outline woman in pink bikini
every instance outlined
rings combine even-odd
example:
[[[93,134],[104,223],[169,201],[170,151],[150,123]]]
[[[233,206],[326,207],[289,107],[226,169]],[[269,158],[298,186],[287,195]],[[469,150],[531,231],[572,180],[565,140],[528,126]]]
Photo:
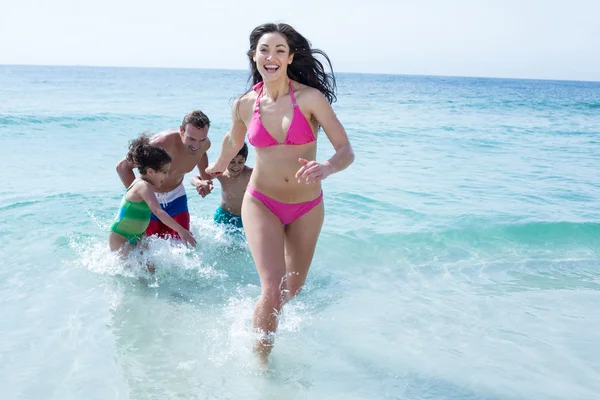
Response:
[[[331,64],[326,54],[310,47],[310,43],[288,24],[263,24],[251,31],[249,57],[253,89],[236,100],[232,108],[232,127],[223,140],[221,153],[216,161],[205,170],[214,176],[222,173],[244,143],[246,134],[250,143],[255,147],[255,165],[242,205],[242,218],[248,244],[259,274],[262,292],[254,311],[253,326],[262,335],[255,348],[265,362],[273,344],[273,336],[277,327],[278,314],[283,304],[299,293],[306,279],[324,219],[323,193],[320,182],[331,174],[344,170],[354,161],[354,154],[346,133],[330,105],[335,99],[335,76],[326,73],[316,54],[323,56],[331,69]],[[315,161],[317,150],[316,134],[321,127],[336,151],[329,160],[320,163]]]

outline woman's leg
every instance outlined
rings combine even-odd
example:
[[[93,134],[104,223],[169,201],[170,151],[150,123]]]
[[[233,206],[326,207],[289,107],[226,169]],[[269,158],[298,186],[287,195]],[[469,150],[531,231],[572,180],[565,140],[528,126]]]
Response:
[[[278,217],[273,214],[262,202],[246,192],[242,206],[242,216],[247,241],[259,274],[261,286],[261,295],[255,306],[253,320],[253,326],[261,335],[261,339],[254,348],[265,360],[271,350],[273,342],[267,337],[276,332],[278,315],[282,302],[281,285],[286,272],[284,253],[284,229]]]
[[[285,290],[286,289],[284,302],[290,300],[300,292],[305,282],[313,257],[324,219],[324,205],[322,200],[317,206],[301,217],[286,226],[284,240],[286,267]]]

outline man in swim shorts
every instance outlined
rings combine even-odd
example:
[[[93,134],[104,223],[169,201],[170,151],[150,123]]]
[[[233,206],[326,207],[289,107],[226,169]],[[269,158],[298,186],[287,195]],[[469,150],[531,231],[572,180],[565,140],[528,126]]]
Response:
[[[187,230],[190,230],[190,218],[188,208],[187,197],[183,182],[185,174],[190,172],[197,167],[200,174],[191,178],[191,182],[196,188],[197,192],[203,197],[209,194],[213,188],[211,177],[204,171],[208,165],[208,158],[206,153],[211,144],[207,134],[211,123],[208,118],[201,110],[195,110],[185,116],[179,129],[171,129],[158,133],[151,139],[150,144],[160,147],[169,153],[172,160],[170,169],[162,185],[156,192],[156,196],[161,207],[170,216]],[[160,221],[152,213],[150,223],[145,232],[147,236],[156,235],[164,238],[168,237],[179,238],[178,234]],[[117,172],[125,187],[129,187],[135,179],[133,169],[137,167],[124,158],[116,165]]]

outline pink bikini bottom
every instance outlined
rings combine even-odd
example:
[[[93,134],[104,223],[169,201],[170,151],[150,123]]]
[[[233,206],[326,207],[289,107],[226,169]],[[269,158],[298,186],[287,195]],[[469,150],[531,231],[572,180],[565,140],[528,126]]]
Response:
[[[275,200],[261,193],[250,186],[247,186],[247,192],[260,201],[274,214],[278,217],[283,225],[287,225],[299,218],[310,211],[322,201],[323,195],[322,190],[320,194],[316,199],[307,202],[291,204],[289,203],[283,203]]]

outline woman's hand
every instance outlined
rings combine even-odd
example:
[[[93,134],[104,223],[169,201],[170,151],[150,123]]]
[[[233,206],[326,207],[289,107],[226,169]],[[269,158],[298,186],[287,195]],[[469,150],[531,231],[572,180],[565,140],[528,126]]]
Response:
[[[212,163],[205,169],[206,173],[212,176],[218,176],[222,174],[226,168],[221,167],[216,164],[217,163]]]
[[[316,161],[309,161],[300,157],[298,161],[303,165],[298,171],[295,176],[300,184],[303,180],[307,184],[315,183],[325,179],[331,174],[331,168],[327,165],[319,163]]]

